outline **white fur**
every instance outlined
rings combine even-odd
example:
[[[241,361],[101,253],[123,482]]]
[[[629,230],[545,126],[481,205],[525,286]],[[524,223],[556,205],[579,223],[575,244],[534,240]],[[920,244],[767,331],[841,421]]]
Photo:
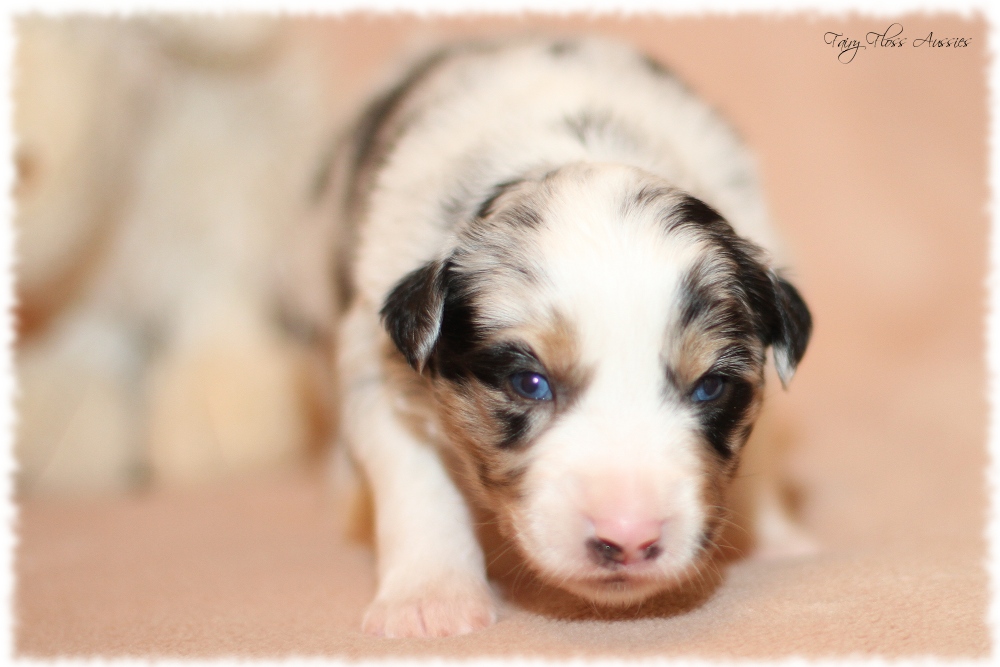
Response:
[[[668,523],[664,542],[674,546],[657,563],[666,573],[681,574],[695,553],[703,512],[699,499],[700,462],[694,452],[702,446],[691,438],[690,416],[675,406],[664,407],[661,389],[664,340],[682,272],[698,257],[697,246],[666,242],[654,221],[623,221],[609,205],[632,177],[630,168],[615,168],[603,191],[570,190],[563,201],[558,201],[539,245],[550,282],[545,300],[560,307],[579,331],[581,364],[596,371],[580,403],[533,444],[533,460],[525,485],[531,492],[524,523],[519,530],[528,551],[564,576],[601,574],[599,569],[587,559],[580,536],[594,533],[587,520],[604,512],[622,512]],[[635,288],[622,292],[620,284],[627,284]]]

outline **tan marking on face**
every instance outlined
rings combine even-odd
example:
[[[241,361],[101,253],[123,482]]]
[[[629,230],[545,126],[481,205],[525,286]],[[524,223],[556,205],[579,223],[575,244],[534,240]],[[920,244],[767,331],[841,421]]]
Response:
[[[556,395],[557,410],[565,410],[574,402],[585,389],[593,374],[593,370],[584,366],[581,360],[579,338],[573,325],[568,318],[553,309],[546,321],[514,329],[511,333],[528,343],[543,366]]]
[[[504,439],[504,428],[493,415],[502,410],[523,410],[529,417],[528,441],[538,437],[560,410],[567,409],[586,385],[590,373],[580,367],[577,338],[572,326],[566,318],[556,313],[542,322],[532,322],[504,329],[489,339],[486,345],[515,342],[531,350],[542,366],[555,394],[555,401],[532,404],[518,399],[508,388],[495,389],[474,380],[460,385],[441,380],[435,382],[439,420],[443,431],[461,463],[464,477],[470,481],[480,497],[487,501],[495,511],[503,515],[522,497],[521,482],[532,458],[531,447],[501,447],[496,444]]]
[[[665,360],[677,383],[679,389],[690,388],[704,375],[712,369],[728,347],[738,345],[748,352],[746,364],[738,364],[743,368],[730,368],[729,371],[738,370],[738,375],[755,384],[763,368],[764,352],[758,339],[751,335],[744,337],[721,331],[714,327],[723,312],[738,313],[741,308],[735,302],[720,300],[684,327],[673,327],[666,332]]]
[[[716,339],[707,335],[696,326],[689,327],[674,341],[668,356],[668,362],[678,381],[681,389],[689,387],[710,370],[727,341]]]
[[[749,384],[752,392],[750,400],[732,431],[729,442],[733,454],[726,461],[719,458],[708,443],[698,451],[704,472],[702,490],[704,508],[717,508],[707,516],[706,529],[713,534],[723,520],[724,493],[739,465],[741,451],[757,418],[762,403],[764,379],[764,352],[760,341],[754,336],[741,337],[713,329],[712,325],[717,322],[721,308],[738,309],[738,304],[718,302],[685,327],[668,332],[666,359],[675,390],[684,395],[693,390],[700,379],[715,369],[728,348],[735,345],[746,349],[745,363],[730,364],[725,367],[726,374],[738,376],[741,381]]]

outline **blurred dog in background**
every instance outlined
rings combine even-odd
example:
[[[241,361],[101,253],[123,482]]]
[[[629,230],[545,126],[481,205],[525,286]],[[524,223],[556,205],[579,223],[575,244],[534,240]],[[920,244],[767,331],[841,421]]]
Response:
[[[290,463],[323,439],[327,414],[321,332],[291,315],[290,303],[322,311],[329,302],[322,277],[306,274],[325,265],[313,234],[303,235],[311,179],[335,118],[324,98],[324,73],[310,41],[296,34],[288,22],[264,17],[135,20],[19,18],[15,76],[16,199],[19,400],[16,452],[20,493],[124,490],[150,483],[193,482]],[[330,313],[320,311],[310,322],[328,321]],[[295,285],[295,296],[281,296],[286,285]]]

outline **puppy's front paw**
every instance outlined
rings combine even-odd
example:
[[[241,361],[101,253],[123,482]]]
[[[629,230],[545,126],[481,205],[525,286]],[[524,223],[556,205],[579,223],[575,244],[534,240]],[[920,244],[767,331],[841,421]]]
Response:
[[[364,633],[387,637],[442,637],[465,634],[487,627],[496,621],[496,616],[492,597],[486,583],[446,580],[411,588],[405,592],[396,593],[383,586],[375,600],[368,606],[362,626]]]

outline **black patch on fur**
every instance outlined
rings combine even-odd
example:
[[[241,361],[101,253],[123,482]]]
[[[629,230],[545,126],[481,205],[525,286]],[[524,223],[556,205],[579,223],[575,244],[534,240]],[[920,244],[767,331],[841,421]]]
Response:
[[[673,215],[677,217],[677,222],[683,224],[693,224],[711,229],[714,223],[723,222],[728,227],[720,213],[703,201],[692,196],[684,195],[674,208]]]
[[[786,348],[793,365],[797,366],[804,354],[810,338],[812,329],[812,319],[810,311],[796,288],[780,276],[774,275],[775,298],[779,322],[780,322],[772,344]]]
[[[460,387],[478,383],[494,393],[494,403],[490,410],[499,437],[492,445],[502,449],[516,449],[524,444],[532,429],[532,413],[540,409],[549,409],[550,402],[530,402],[514,395],[508,379],[515,373],[527,371],[544,372],[543,368],[531,351],[514,342],[487,344],[490,331],[477,322],[477,312],[465,289],[448,289],[441,321],[440,334],[428,367],[439,377]],[[468,280],[463,276],[452,280]]]
[[[472,376],[466,369],[466,357],[484,344],[487,333],[477,321],[477,313],[468,284],[468,277],[457,275],[450,263],[445,270],[445,281],[447,285],[441,316],[439,335],[428,365],[429,371],[449,381],[461,383],[468,381]]]
[[[441,318],[442,306],[445,299],[445,277],[446,269],[441,262],[434,261],[409,273],[401,279],[391,291],[380,312],[382,322],[396,346],[413,369],[420,371],[423,367],[428,350],[437,334]]]
[[[357,129],[356,140],[355,167],[367,155],[371,153],[376,141],[379,130],[398,107],[409,92],[419,83],[440,63],[450,54],[447,50],[442,49],[431,54],[413,68],[404,79],[386,93],[372,102],[368,107],[362,117]]]
[[[497,375],[505,369],[527,370],[526,365],[540,372],[541,368],[530,352],[513,345],[487,345],[486,340],[494,331],[480,320],[475,302],[476,284],[489,282],[490,276],[458,272],[452,260],[447,261],[442,271],[443,299],[437,340],[427,366],[434,373],[447,380],[460,383],[475,379],[495,389],[515,370],[509,370],[506,375]],[[527,279],[534,279],[530,268],[520,266],[510,257],[505,268],[518,272]]]
[[[759,340],[763,338],[759,330],[757,314],[753,306],[746,303],[745,289],[739,276],[728,276],[720,285],[712,285],[693,278],[698,272],[693,272],[682,280],[681,288],[680,327],[698,326],[701,335],[710,334],[716,338],[739,342],[744,342],[755,336]],[[738,345],[739,349],[746,350],[742,345]]]
[[[481,342],[477,345],[463,341],[464,350],[456,346],[449,346],[446,350],[442,336],[439,347],[439,356],[444,357],[447,353],[448,359],[441,359],[440,366],[442,378],[457,381],[473,378],[492,389],[506,391],[507,380],[514,373],[523,371],[544,372],[539,363],[530,352],[515,344],[505,343],[484,346]],[[481,332],[475,332],[474,337],[482,338]]]
[[[721,397],[713,401],[695,403],[701,428],[706,440],[721,459],[727,461],[735,455],[739,444],[733,436],[744,421],[747,412],[754,399],[754,387],[749,383],[740,379],[730,377]]]
[[[757,333],[755,314],[748,311],[744,301],[743,287],[739,275],[727,277],[720,280],[716,275],[717,284],[712,284],[710,277],[713,268],[710,259],[706,258],[698,262],[681,280],[680,293],[680,308],[679,327],[681,331],[697,323],[701,331],[733,340],[743,340]]]
[[[485,341],[492,332],[479,322],[471,288],[476,277],[459,273],[450,259],[444,262],[434,261],[404,276],[389,294],[380,313],[384,325],[395,345],[414,369],[420,371],[425,368],[432,374],[453,382],[462,384],[474,379],[496,390],[504,389],[507,378],[516,371],[527,370],[542,372],[541,366],[530,352],[514,344],[487,345]]]
[[[405,133],[413,118],[401,117],[400,110],[413,90],[420,87],[436,69],[453,58],[469,53],[486,53],[497,50],[498,45],[481,42],[466,42],[451,45],[433,52],[417,63],[397,85],[370,103],[356,124],[353,134],[353,153],[350,160],[351,168],[347,197],[347,210],[354,212],[360,207],[372,184],[398,139]]]
[[[715,209],[700,200],[686,194],[671,210],[667,224],[668,231],[673,231],[685,226],[691,226],[707,237],[718,253],[724,257],[732,267],[733,282],[726,287],[736,302],[745,304],[749,311],[744,314],[752,330],[765,346],[771,345],[786,350],[794,366],[803,356],[811,331],[811,316],[802,298],[792,285],[766,268],[761,258],[762,252],[756,245],[740,237]],[[682,281],[681,326],[687,326],[713,305],[717,290],[700,279],[710,271],[709,266],[699,263]],[[717,326],[741,329],[739,312],[723,315]]]
[[[513,449],[523,442],[530,432],[531,426],[530,414],[524,410],[512,406],[499,408],[493,411],[493,417],[501,427],[502,438],[496,445],[501,449]]]
[[[473,345],[463,342],[464,353],[459,354],[456,347],[445,345],[443,335],[436,351],[435,366],[442,378],[461,386],[477,382],[493,392],[490,414],[497,428],[498,439],[492,444],[500,449],[515,450],[524,447],[539,430],[535,427],[547,422],[544,416],[564,411],[573,403],[580,388],[565,385],[560,379],[549,374],[530,350],[516,343],[483,344]],[[551,400],[535,401],[518,396],[509,383],[511,376],[520,372],[546,373],[555,398]]]
[[[365,110],[356,126],[354,133],[351,186],[348,191],[348,209],[354,208],[367,188],[360,180],[370,180],[381,167],[390,152],[396,136],[386,136],[386,129],[409,93],[453,52],[447,49],[442,49],[431,54],[415,66],[404,79],[386,93],[372,101]],[[402,133],[402,128],[397,128],[393,135]]]

